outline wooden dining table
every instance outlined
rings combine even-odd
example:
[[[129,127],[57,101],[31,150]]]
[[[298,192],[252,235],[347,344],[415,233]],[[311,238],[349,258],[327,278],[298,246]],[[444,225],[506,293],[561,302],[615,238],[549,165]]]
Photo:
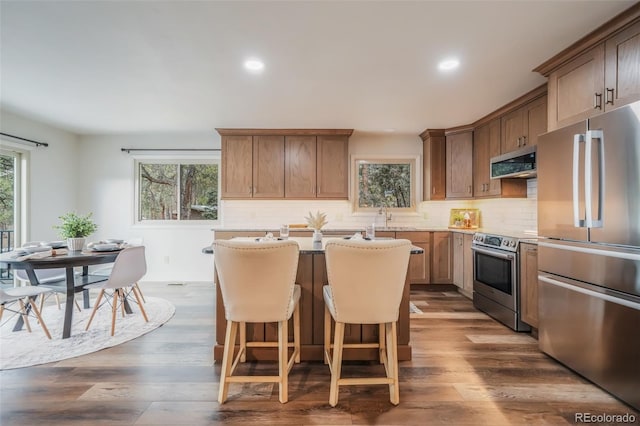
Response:
[[[106,280],[107,276],[89,275],[88,266],[114,262],[119,252],[115,251],[100,252],[96,251],[69,251],[62,254],[45,257],[16,257],[16,252],[8,252],[0,255],[0,264],[10,265],[11,269],[24,269],[32,285],[40,285],[35,270],[39,269],[60,268],[66,270],[66,280],[60,282],[46,283],[47,287],[58,288],[62,287],[66,294],[66,300],[64,322],[62,337],[63,339],[71,337],[71,330],[75,293],[84,291],[84,308],[90,308],[88,290],[83,289],[85,285]],[[13,330],[22,329],[23,324],[21,316]],[[82,267],[83,274],[76,277],[74,267]]]

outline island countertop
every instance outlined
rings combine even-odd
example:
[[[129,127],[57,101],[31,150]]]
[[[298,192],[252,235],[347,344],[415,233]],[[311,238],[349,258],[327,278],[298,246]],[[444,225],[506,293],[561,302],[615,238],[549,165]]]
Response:
[[[328,241],[335,240],[340,240],[344,238],[326,237],[319,242],[313,242],[312,237],[289,237],[288,240],[295,241],[297,242],[299,246],[300,254],[320,254],[324,253],[326,244]],[[412,245],[411,254],[421,254],[425,251],[420,247]],[[212,246],[207,246],[202,249],[202,253],[209,254],[213,254],[213,250]],[[235,239],[249,241],[254,240],[258,240],[261,238],[245,237],[239,237]],[[383,239],[389,239],[388,237]]]

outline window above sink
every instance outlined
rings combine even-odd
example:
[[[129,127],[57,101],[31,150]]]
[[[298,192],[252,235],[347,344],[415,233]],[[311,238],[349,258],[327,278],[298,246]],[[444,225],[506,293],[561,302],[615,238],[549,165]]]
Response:
[[[418,172],[416,166],[418,162],[418,156],[375,156],[359,155],[352,157],[352,178],[353,212],[369,212],[373,213],[385,207],[390,211],[399,212],[416,212],[418,197]]]

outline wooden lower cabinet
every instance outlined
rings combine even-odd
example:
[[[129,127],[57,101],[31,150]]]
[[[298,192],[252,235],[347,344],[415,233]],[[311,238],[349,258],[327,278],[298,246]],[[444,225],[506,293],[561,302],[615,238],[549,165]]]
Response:
[[[474,273],[472,244],[473,238],[473,234],[464,234],[463,241],[463,249],[464,267],[463,276],[464,274],[463,283],[462,294],[466,296],[471,299],[473,298],[473,279]]]
[[[430,283],[435,284],[450,284],[453,282],[452,245],[452,233],[447,231],[445,232],[432,232],[432,254],[431,259],[432,263],[431,270],[431,276]]]
[[[395,232],[395,238],[400,239],[407,239],[411,241],[413,245],[420,247],[424,250],[424,254],[411,256],[409,266],[409,279],[411,284],[427,284],[431,283],[431,232],[421,231],[411,231],[407,232]],[[382,236],[377,233],[376,236]]]
[[[533,244],[522,243],[520,246],[520,287],[522,320],[533,327],[538,328],[538,289],[537,250],[537,245]]]
[[[458,232],[454,232],[452,237],[453,267],[453,283],[459,288],[459,292],[465,296],[471,299],[473,298],[473,253],[471,249],[473,235]]]

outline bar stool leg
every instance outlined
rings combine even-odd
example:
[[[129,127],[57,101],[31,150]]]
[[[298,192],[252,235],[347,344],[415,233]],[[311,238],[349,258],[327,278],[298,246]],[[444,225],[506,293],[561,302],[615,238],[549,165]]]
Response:
[[[300,340],[300,335],[301,331],[300,326],[300,318],[299,303],[297,303],[294,309],[293,317],[294,321],[294,351],[296,352],[295,363],[300,363],[301,358],[300,349],[301,351]]]
[[[278,343],[279,365],[279,401],[285,404],[288,400],[288,320],[278,321]]]
[[[390,402],[395,405],[399,405],[399,382],[398,369],[397,346],[397,339],[396,322],[385,323],[387,346],[387,377],[393,380],[393,383],[389,384]]]
[[[324,316],[324,354],[323,358],[324,360],[324,364],[329,364],[330,360],[331,348],[331,315],[325,303]]]
[[[218,400],[220,404],[223,404],[227,398],[229,384],[228,379],[231,374],[231,369],[233,361],[233,356],[238,325],[238,323],[233,321],[227,321],[227,324],[225,338],[225,342],[223,350],[223,356],[221,368],[221,376],[219,386],[219,393]]]
[[[338,384],[341,374],[341,370],[343,346],[345,324],[336,321],[335,326],[335,331],[334,342],[332,372],[331,379],[330,398],[329,402],[332,407],[336,407],[338,400],[339,384]]]
[[[382,323],[378,325],[379,343],[379,353],[380,363],[383,364],[384,362],[383,354],[386,350],[386,343],[385,345],[386,337],[385,324]]]
[[[240,324],[239,322],[240,336],[240,349],[241,353],[240,362],[246,362],[246,354],[247,342],[246,331],[247,327],[246,326],[246,322],[241,322]]]

